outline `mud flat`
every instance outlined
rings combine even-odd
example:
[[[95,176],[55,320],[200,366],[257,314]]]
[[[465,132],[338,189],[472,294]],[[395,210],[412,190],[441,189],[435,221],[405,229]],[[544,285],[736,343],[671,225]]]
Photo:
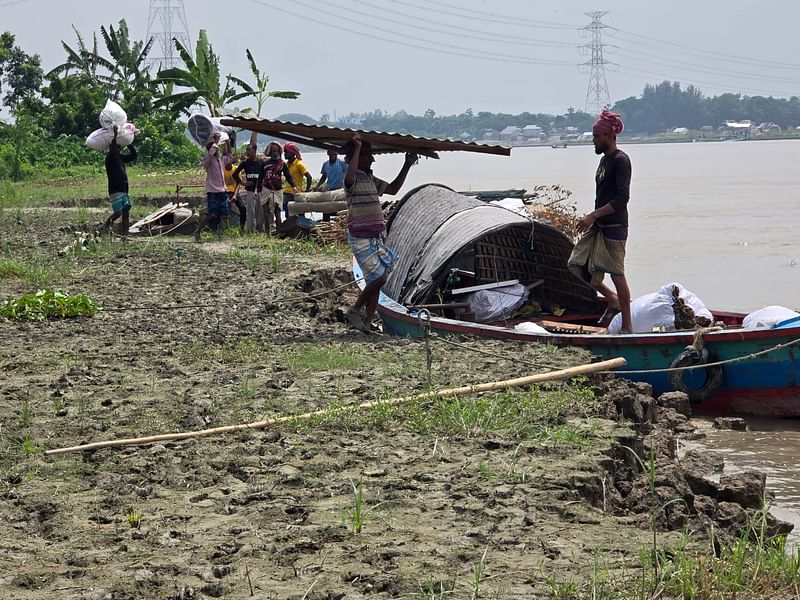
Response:
[[[0,299],[48,286],[89,295],[105,309],[92,318],[34,323],[0,322],[0,598],[135,599],[170,598],[576,598],[601,577],[609,590],[642,578],[642,555],[661,548],[707,547],[712,524],[718,545],[735,538],[759,506],[765,480],[757,473],[713,480],[720,461],[697,452],[679,459],[679,437],[694,435],[685,398],[676,393],[656,402],[645,387],[602,378],[362,411],[347,408],[361,402],[425,391],[429,386],[424,346],[418,342],[353,331],[341,322],[341,310],[354,296],[346,254],[301,244],[232,237],[197,245],[184,240],[105,241],[75,256],[55,257],[81,224],[43,210],[0,214],[4,256],[0,265]],[[458,338],[459,348],[434,342],[430,383],[440,388],[504,379],[589,362],[581,351]],[[323,416],[271,429],[177,442],[49,456],[42,451],[99,440],[199,429],[325,409]],[[770,532],[786,531],[783,524],[769,519]],[[307,295],[334,289],[335,293],[311,298]]]

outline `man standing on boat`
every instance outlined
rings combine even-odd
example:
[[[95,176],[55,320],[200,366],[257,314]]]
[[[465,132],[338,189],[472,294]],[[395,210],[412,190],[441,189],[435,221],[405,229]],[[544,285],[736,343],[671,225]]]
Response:
[[[595,209],[580,220],[577,227],[578,232],[583,234],[576,244],[568,261],[568,265],[573,274],[587,282],[607,300],[607,308],[600,320],[600,325],[607,325],[616,313],[622,312],[622,333],[633,333],[630,304],[631,296],[624,270],[625,247],[628,234],[628,215],[627,206],[630,194],[631,164],[628,155],[617,147],[617,136],[623,132],[624,124],[618,114],[604,110],[592,127],[595,154],[603,154],[595,175],[596,187]],[[606,273],[610,274],[616,292],[612,291],[603,281]]]
[[[376,310],[380,292],[396,259],[396,254],[383,243],[385,222],[380,200],[382,194],[396,194],[402,186],[411,167],[417,160],[416,154],[407,153],[402,167],[394,180],[388,183],[374,176],[371,169],[374,159],[370,142],[362,140],[358,133],[343,147],[347,166],[344,182],[348,211],[348,241],[352,252],[362,271],[366,284],[353,306],[347,312],[346,316],[351,325],[367,333],[371,331],[370,324]]]

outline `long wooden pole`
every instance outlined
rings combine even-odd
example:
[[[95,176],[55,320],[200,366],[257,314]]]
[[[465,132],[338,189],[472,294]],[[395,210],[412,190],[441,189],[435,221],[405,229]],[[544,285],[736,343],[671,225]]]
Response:
[[[576,376],[601,371],[613,370],[626,364],[625,358],[616,358],[610,360],[578,366],[556,371],[489,383],[425,392],[415,395],[395,398],[384,401],[372,401],[353,406],[357,410],[367,409],[380,405],[397,405],[417,400],[432,399],[444,396],[459,396],[476,393],[566,379]],[[43,453],[47,456],[94,449],[151,444],[152,443],[205,437],[245,430],[257,430],[298,419],[308,419],[326,414],[327,410],[323,409],[298,415],[285,416],[254,422],[213,428],[196,431],[173,433],[142,437],[111,440],[49,450]]]

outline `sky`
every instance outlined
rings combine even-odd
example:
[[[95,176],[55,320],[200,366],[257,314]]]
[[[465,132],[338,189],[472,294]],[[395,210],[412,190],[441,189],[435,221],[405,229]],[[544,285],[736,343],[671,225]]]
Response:
[[[800,96],[800,35],[800,3],[787,0],[672,0],[668,2],[633,0],[436,0],[239,0],[230,3],[206,0],[184,0],[186,23],[193,48],[199,29],[206,29],[224,71],[251,81],[245,51],[249,47],[261,70],[269,74],[271,89],[301,92],[299,100],[269,99],[261,116],[276,117],[287,112],[306,114],[314,118],[372,111],[423,113],[429,108],[439,115],[459,114],[467,110],[512,113],[528,112],[563,113],[569,108],[585,109],[590,68],[580,65],[592,59],[579,47],[592,41],[590,32],[583,30],[591,21],[585,12],[606,11],[601,32],[605,73],[611,101],[639,95],[646,84],[667,80],[696,85],[708,96],[730,91],[749,95]],[[94,32],[125,19],[134,40],[147,37],[150,4],[182,4],[174,0],[109,2],[105,0],[0,0],[0,30],[13,32],[23,51],[40,54],[45,72],[66,59],[61,40],[75,47],[74,27],[89,41]],[[173,30],[183,28],[176,17]]]

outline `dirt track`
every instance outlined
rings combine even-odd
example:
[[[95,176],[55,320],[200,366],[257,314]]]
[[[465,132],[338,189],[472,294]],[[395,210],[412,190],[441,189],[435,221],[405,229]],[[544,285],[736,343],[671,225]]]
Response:
[[[586,577],[599,560],[612,569],[635,560],[651,535],[641,514],[621,516],[614,493],[604,496],[612,446],[631,429],[604,418],[601,403],[583,388],[558,385],[538,390],[353,415],[342,407],[378,397],[392,397],[426,389],[424,348],[417,342],[355,332],[337,320],[337,310],[352,300],[352,286],[326,298],[307,300],[304,294],[348,283],[347,258],[260,245],[250,239],[207,243],[139,241],[109,244],[58,265],[57,288],[89,295],[106,309],[197,304],[193,309],[101,311],[95,318],[35,324],[0,322],[0,499],[0,598],[281,598],[440,597],[548,598],[557,582]],[[531,373],[537,363],[567,366],[587,361],[587,356],[569,350],[480,342],[494,357],[436,343],[432,379],[437,387],[483,382]],[[106,439],[205,428],[332,407],[327,416],[312,423],[222,437],[45,458],[41,450]],[[32,247],[50,262],[70,236],[29,215],[21,226],[8,213],[0,215],[0,233],[12,255]],[[506,406],[530,406],[517,431],[490,408],[495,401]],[[25,278],[0,277],[0,299],[35,290]],[[363,482],[363,529],[357,534],[353,523],[354,485]]]

